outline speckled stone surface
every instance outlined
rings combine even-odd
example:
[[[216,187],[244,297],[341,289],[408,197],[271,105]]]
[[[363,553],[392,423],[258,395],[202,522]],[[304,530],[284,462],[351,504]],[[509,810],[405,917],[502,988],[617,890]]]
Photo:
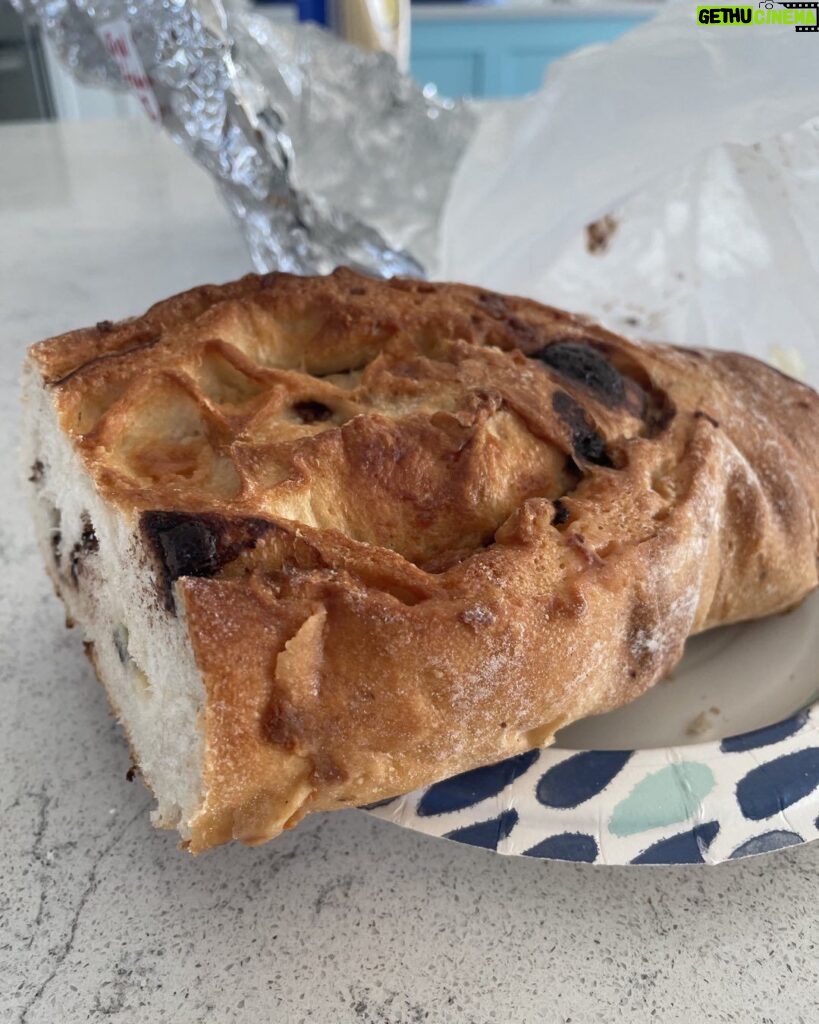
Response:
[[[153,299],[205,280],[224,280],[249,268],[244,248],[205,177],[179,151],[145,125],[98,125],[1,128],[0,338],[4,453],[0,462],[0,504],[2,741],[0,745],[0,1021],[21,1024],[252,1022],[351,1024],[495,1024],[574,1024],[653,1021],[812,1024],[819,1019],[819,843],[717,868],[593,868],[505,858],[417,835],[353,811],[313,818],[275,843],[259,849],[223,848],[196,860],[177,852],[173,836],[152,830],[147,816],[151,800],[139,782],[126,782],[129,754],[82,652],[79,634],[64,629],[62,612],[40,565],[20,493],[16,457],[19,364],[26,343],[73,326],[141,311]]]

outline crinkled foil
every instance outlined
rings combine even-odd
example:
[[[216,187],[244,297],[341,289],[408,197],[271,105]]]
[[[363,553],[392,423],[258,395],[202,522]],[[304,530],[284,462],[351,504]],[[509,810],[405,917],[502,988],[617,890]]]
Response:
[[[430,95],[399,70],[388,55],[365,53],[314,26],[279,24],[241,5],[224,6],[221,0],[100,0],[12,0],[20,12],[38,21],[70,69],[84,82],[126,88],[118,66],[101,42],[104,26],[124,20],[157,102],[162,125],[213,175],[228,206],[243,228],[256,268],[320,274],[342,264],[381,276],[434,274],[439,219],[452,176],[474,128],[475,117],[468,107]]]

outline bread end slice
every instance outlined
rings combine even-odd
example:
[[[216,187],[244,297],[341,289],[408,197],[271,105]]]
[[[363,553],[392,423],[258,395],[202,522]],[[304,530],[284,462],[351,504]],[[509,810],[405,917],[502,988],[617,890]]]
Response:
[[[60,424],[55,405],[32,358],[25,365],[23,386],[25,423],[23,456],[37,538],[51,579],[65,605],[69,624],[79,623],[84,635],[85,649],[126,732],[137,767],[158,800],[152,819],[157,826],[178,829],[184,844],[190,840],[192,823],[203,803],[204,732],[203,727],[204,689],[187,632],[183,605],[175,616],[168,613],[158,592],[151,557],[136,516],[129,517],[119,508],[105,502]],[[61,694],[60,699],[71,700],[70,694]]]

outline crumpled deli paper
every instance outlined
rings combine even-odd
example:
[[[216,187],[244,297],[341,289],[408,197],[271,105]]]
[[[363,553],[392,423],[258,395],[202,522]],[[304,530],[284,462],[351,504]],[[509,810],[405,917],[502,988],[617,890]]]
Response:
[[[316,27],[275,24],[239,4],[227,8],[218,0],[142,0],[138,4],[119,0],[13,0],[20,12],[37,18],[66,63],[85,83],[134,88],[147,109],[214,177],[227,204],[243,228],[257,269],[323,274],[342,263],[376,275],[422,275],[436,252],[438,224],[452,173],[473,130],[475,117],[465,106],[436,98],[399,72],[391,56],[363,52]]]
[[[758,25],[731,29],[697,24],[693,5],[675,2],[650,21],[608,45],[579,51],[551,66],[544,88],[532,97],[487,110],[456,172],[445,213],[437,274],[521,294],[593,316],[634,337],[745,351],[819,387],[819,119],[819,34],[795,32],[793,25]]]

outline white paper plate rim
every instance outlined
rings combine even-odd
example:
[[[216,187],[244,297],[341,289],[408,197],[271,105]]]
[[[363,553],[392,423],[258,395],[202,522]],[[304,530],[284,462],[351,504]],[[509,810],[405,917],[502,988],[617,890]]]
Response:
[[[497,764],[474,770],[368,809],[373,814],[415,830],[508,855],[599,864],[713,864],[773,851],[819,839],[819,703],[776,723],[718,741],[658,749],[628,750],[571,750],[552,748],[527,752]]]

